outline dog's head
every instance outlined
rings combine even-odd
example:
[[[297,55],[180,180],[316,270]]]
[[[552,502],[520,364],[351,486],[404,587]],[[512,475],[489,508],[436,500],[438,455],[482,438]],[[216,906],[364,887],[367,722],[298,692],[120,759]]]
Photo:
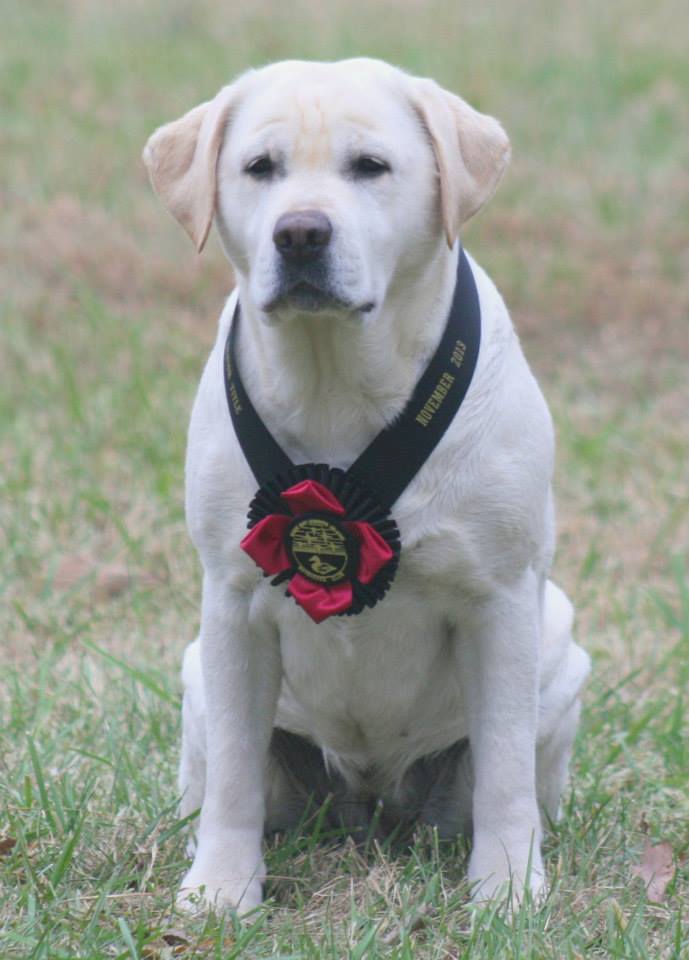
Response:
[[[214,217],[226,252],[256,306],[270,323],[303,312],[372,316],[398,273],[424,267],[442,242],[454,246],[460,226],[490,198],[509,160],[509,142],[499,123],[427,79],[416,79],[380,61],[358,59],[333,63],[283,62],[248,73],[178,120],[159,128],[145,145],[144,158],[155,190],[201,251]]]

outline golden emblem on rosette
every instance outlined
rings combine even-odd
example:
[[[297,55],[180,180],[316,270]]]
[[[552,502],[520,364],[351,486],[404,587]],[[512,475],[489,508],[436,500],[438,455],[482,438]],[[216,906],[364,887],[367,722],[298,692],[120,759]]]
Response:
[[[309,579],[321,583],[336,583],[347,578],[349,573],[349,553],[346,535],[337,525],[324,518],[316,517],[308,517],[293,524],[289,532],[289,549],[298,570]]]

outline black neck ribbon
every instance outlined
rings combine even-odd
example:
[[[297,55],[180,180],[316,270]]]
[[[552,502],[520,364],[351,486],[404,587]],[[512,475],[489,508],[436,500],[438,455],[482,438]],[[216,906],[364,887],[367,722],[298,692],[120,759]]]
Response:
[[[260,487],[249,509],[249,528],[262,527],[253,531],[253,540],[263,539],[261,551],[251,550],[252,533],[243,539],[242,546],[268,574],[276,574],[274,584],[295,576],[287,590],[317,623],[328,615],[357,613],[381,599],[395,574],[400,552],[399,531],[388,513],[434,450],[454,418],[470,386],[478,358],[481,335],[481,316],[477,289],[467,257],[460,248],[454,294],[446,325],[436,350],[400,415],[379,433],[346,471],[323,464],[294,464],[257,413],[241,378],[237,361],[237,336],[241,309],[238,301],[226,343],[224,370],[226,396],[234,429],[245,457]],[[387,543],[393,555],[368,581],[364,554],[373,535],[362,528],[370,525]],[[277,571],[277,561],[264,562],[266,536],[279,536],[284,540],[284,553],[276,541],[271,557],[279,556],[284,568]],[[314,605],[321,610],[338,605],[343,608],[315,617],[303,595],[320,591]],[[325,487],[333,499],[313,498],[315,491]],[[352,601],[344,608],[344,592],[352,587]],[[348,555],[343,567],[338,559],[343,549]],[[378,564],[387,555],[380,546]],[[334,569],[329,575],[312,571]],[[348,541],[342,546],[338,537]]]

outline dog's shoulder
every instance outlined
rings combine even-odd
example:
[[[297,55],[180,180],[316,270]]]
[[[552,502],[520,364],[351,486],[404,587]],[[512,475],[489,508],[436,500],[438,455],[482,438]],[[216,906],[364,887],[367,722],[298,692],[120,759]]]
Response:
[[[455,583],[459,571],[477,585],[492,585],[503,569],[516,570],[527,564],[546,565],[552,524],[551,493],[554,442],[552,422],[545,399],[525,357],[505,303],[489,275],[471,259],[481,305],[482,337],[478,363],[467,396],[445,436],[395,507],[405,542],[421,568],[432,570],[436,578],[444,569],[449,580]]]
[[[192,540],[201,553],[212,562],[214,556],[221,565],[226,562],[228,549],[234,548],[245,532],[247,507],[253,495],[255,483],[239,447],[228,410],[224,384],[223,369],[225,345],[238,295],[235,290],[229,297],[219,319],[217,337],[205,365],[194,401],[188,433],[185,472],[185,500],[187,523]],[[253,573],[252,566],[247,562],[240,566]]]

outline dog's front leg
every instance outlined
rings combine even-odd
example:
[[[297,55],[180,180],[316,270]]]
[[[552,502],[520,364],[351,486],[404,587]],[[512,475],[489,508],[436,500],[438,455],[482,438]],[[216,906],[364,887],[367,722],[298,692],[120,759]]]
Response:
[[[473,815],[473,846],[468,872],[475,899],[480,901],[506,894],[509,883],[516,901],[520,898],[527,879],[535,896],[544,888],[544,873],[540,849],[541,827],[536,795],[535,752],[537,729],[541,632],[537,576],[530,570],[517,584],[499,590],[496,596],[473,608],[460,627],[460,668],[469,716],[469,734],[474,774]]]
[[[201,658],[206,711],[206,785],[201,811],[195,859],[183,881],[178,902],[184,907],[193,906],[199,895],[209,905],[239,907],[243,913],[260,904],[265,871],[261,848],[265,813],[264,782],[268,750],[281,674],[279,647],[277,637],[248,631],[249,596],[206,575],[204,579],[201,624]]]

